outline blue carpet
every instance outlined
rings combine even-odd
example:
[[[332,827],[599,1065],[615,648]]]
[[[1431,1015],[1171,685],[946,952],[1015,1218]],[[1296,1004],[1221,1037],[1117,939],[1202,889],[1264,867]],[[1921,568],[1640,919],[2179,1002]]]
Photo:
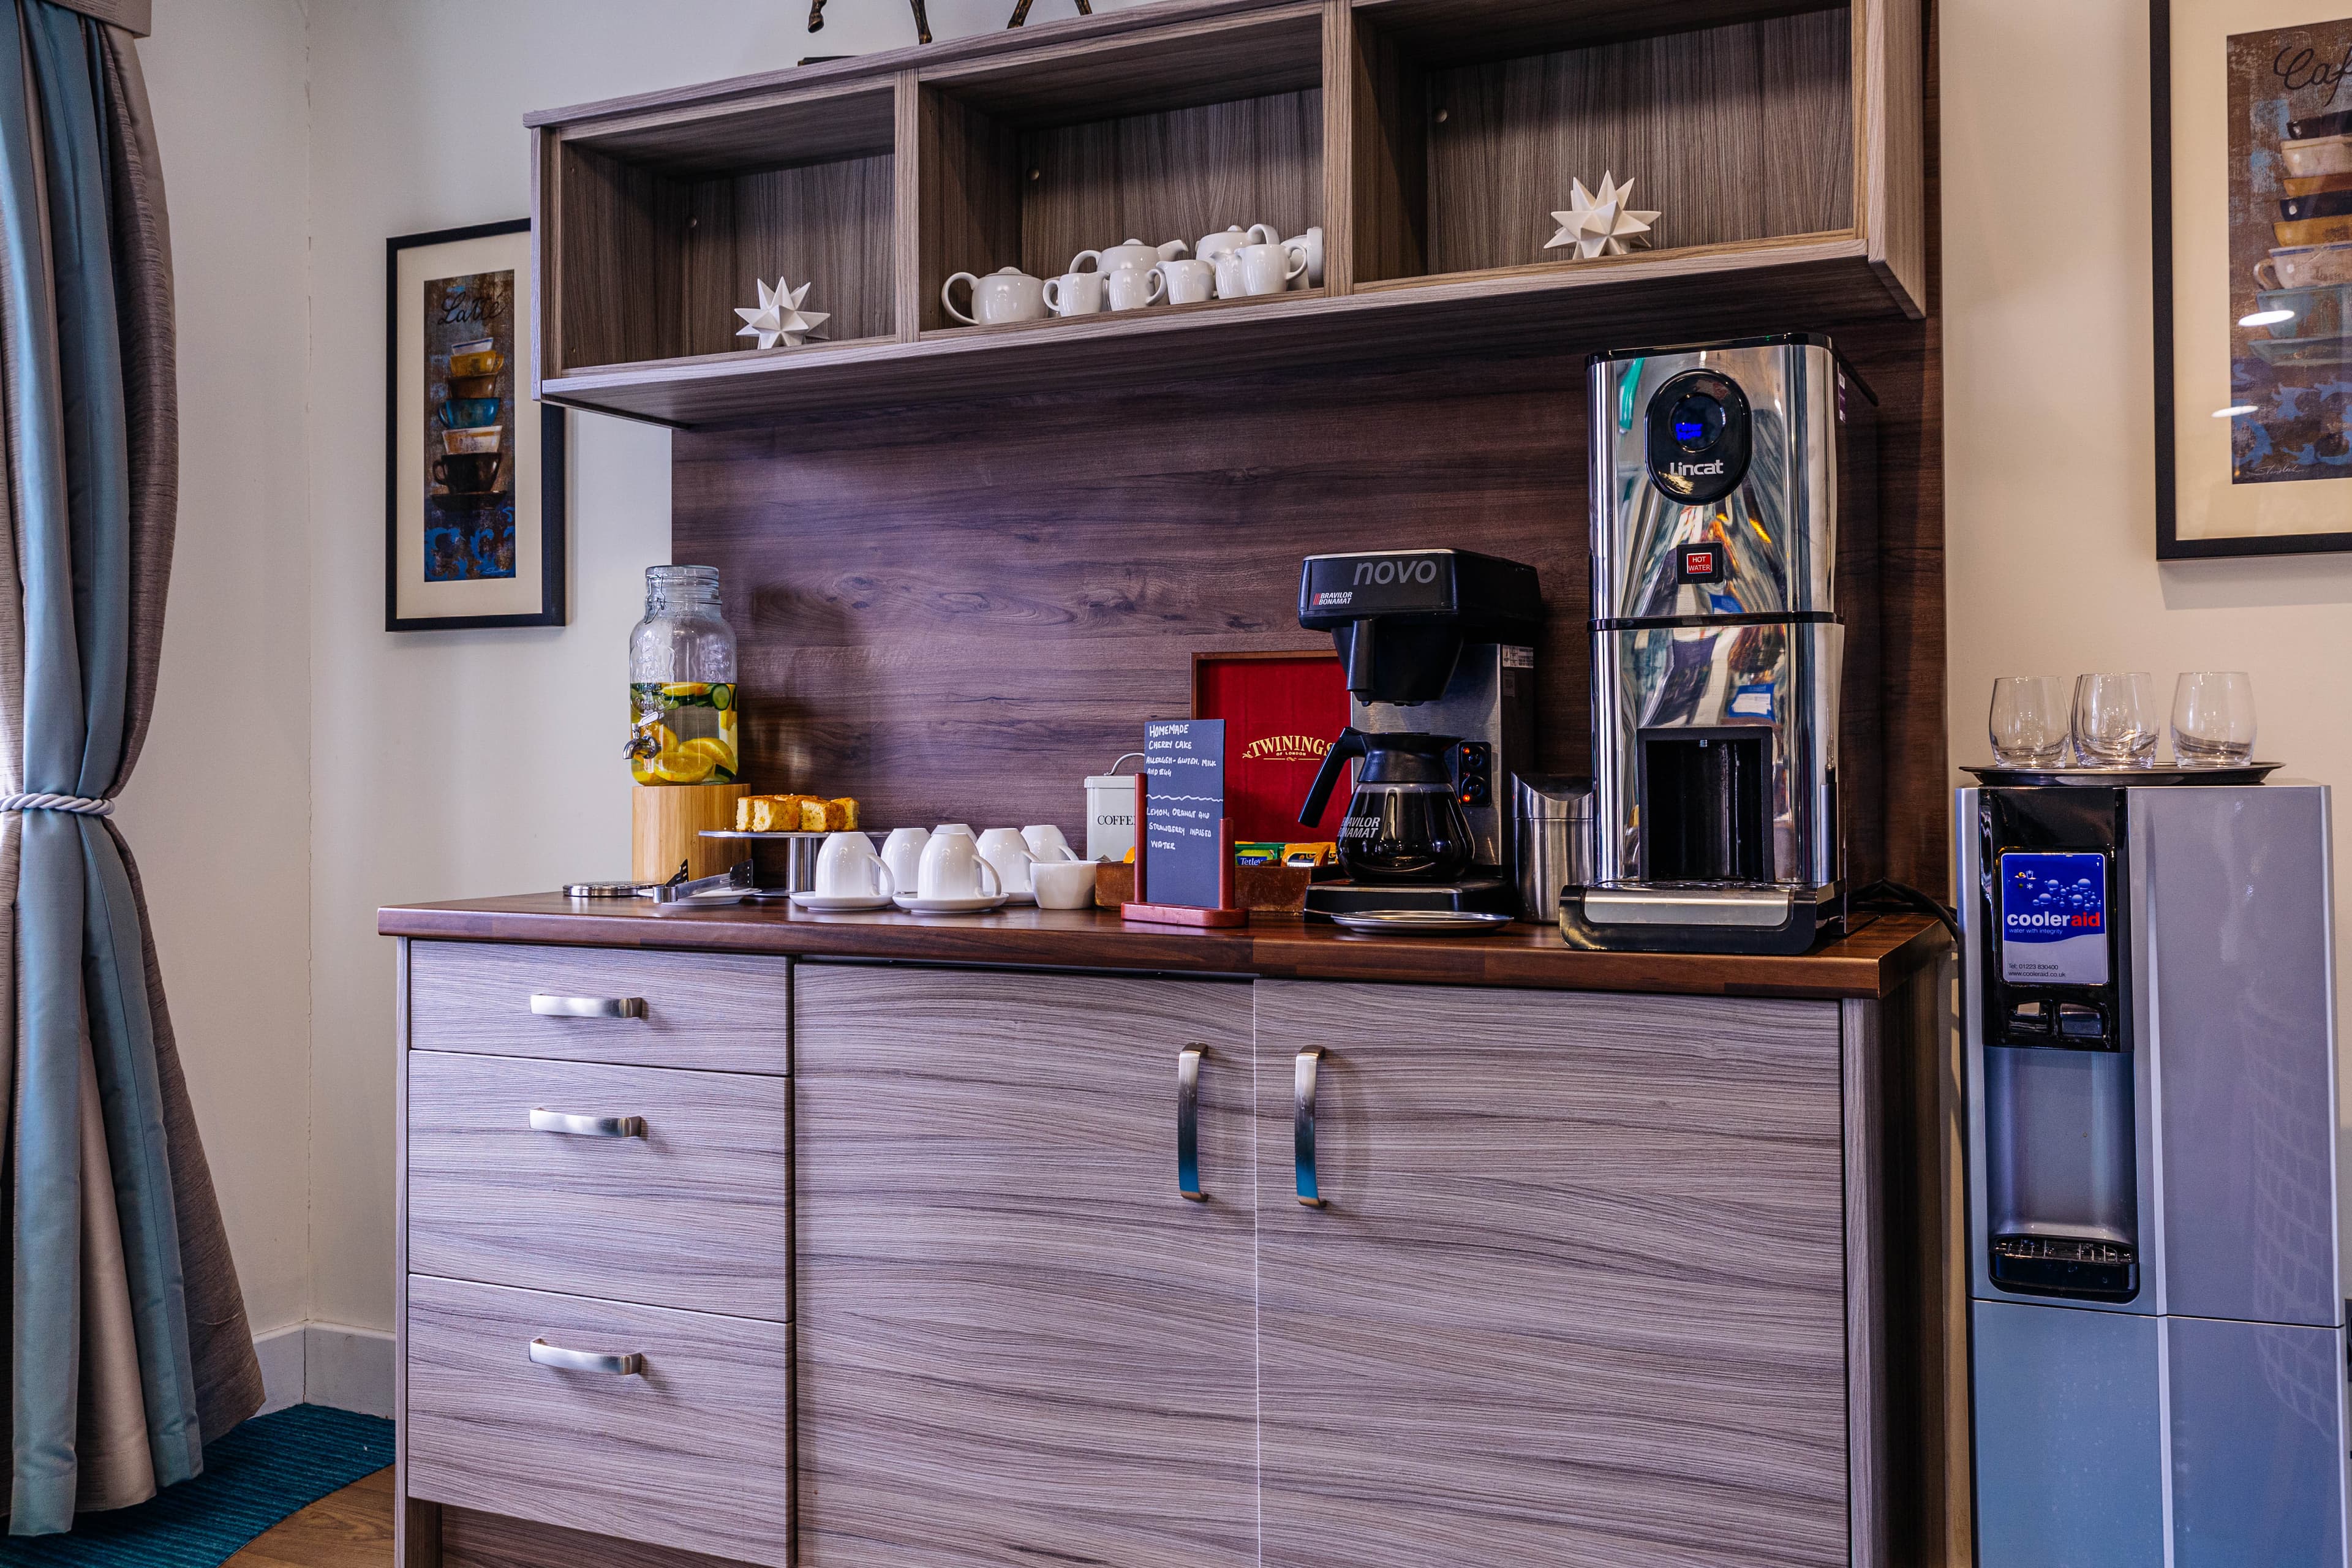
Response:
[[[205,1473],[132,1508],[82,1515],[70,1534],[29,1538],[0,1537],[0,1565],[68,1565],[71,1568],[215,1568],[268,1528],[320,1499],[394,1462],[393,1422],[305,1404],[248,1421],[206,1447]]]

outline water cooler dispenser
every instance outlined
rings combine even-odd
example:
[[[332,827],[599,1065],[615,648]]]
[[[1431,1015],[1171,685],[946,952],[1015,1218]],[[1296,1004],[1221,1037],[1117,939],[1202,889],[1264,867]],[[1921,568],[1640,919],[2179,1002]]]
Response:
[[[2347,1562],[2347,1345],[2338,1258],[2328,792],[2315,785],[1963,789],[1957,810],[1964,936],[1971,1363],[1978,1562],[1984,1568],[2343,1568]]]

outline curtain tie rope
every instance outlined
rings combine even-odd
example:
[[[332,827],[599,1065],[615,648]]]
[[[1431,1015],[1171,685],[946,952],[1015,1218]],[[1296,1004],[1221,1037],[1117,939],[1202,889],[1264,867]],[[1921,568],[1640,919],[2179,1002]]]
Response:
[[[76,796],[64,795],[36,793],[0,795],[0,813],[36,811],[51,811],[87,816],[110,816],[115,805],[109,799]]]

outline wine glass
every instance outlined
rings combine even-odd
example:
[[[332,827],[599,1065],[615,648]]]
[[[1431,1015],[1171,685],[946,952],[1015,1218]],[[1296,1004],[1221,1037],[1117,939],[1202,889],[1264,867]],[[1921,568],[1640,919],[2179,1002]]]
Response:
[[[1989,719],[1989,731],[1995,763],[2008,767],[2050,767],[2061,764],[2069,735],[2069,718],[2059,679],[2052,676],[2012,676],[1995,679]]]
[[[2073,717],[2073,739],[2078,760],[2087,765],[2111,767],[2151,765],[2161,727],[2153,699],[2153,678],[2146,672],[2081,674],[2076,680]]]
[[[2240,671],[2182,672],[2178,680],[2172,712],[2173,746],[2176,763],[2182,767],[2231,766],[2250,761],[2256,732],[2255,712],[2249,675]]]

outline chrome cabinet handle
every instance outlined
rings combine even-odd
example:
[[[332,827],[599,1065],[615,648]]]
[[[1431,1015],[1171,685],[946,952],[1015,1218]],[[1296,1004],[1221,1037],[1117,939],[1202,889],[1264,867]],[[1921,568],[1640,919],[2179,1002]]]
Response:
[[[639,1375],[643,1373],[644,1356],[636,1352],[611,1353],[579,1351],[552,1345],[544,1340],[534,1338],[529,1345],[529,1358],[534,1363],[562,1370],[623,1375]]]
[[[529,1113],[530,1128],[535,1131],[588,1137],[614,1139],[640,1138],[646,1136],[646,1123],[640,1116],[597,1116],[568,1114],[534,1107]]]
[[[637,1018],[645,1016],[645,1003],[640,997],[585,997],[535,994],[530,997],[530,1010],[534,1015],[547,1016],[596,1018]]]
[[[1201,1061],[1204,1054],[1203,1047],[1189,1046],[1180,1051],[1178,1066],[1177,1156],[1180,1193],[1185,1199],[1205,1202],[1199,1173],[1198,1143],[1198,1086]]]
[[[1318,1069],[1322,1052],[1321,1047],[1310,1047],[1297,1052],[1295,1063],[1295,1109],[1294,1122],[1295,1192],[1299,1204],[1310,1206],[1324,1206],[1325,1201],[1319,1194],[1317,1158],[1316,1100]]]

